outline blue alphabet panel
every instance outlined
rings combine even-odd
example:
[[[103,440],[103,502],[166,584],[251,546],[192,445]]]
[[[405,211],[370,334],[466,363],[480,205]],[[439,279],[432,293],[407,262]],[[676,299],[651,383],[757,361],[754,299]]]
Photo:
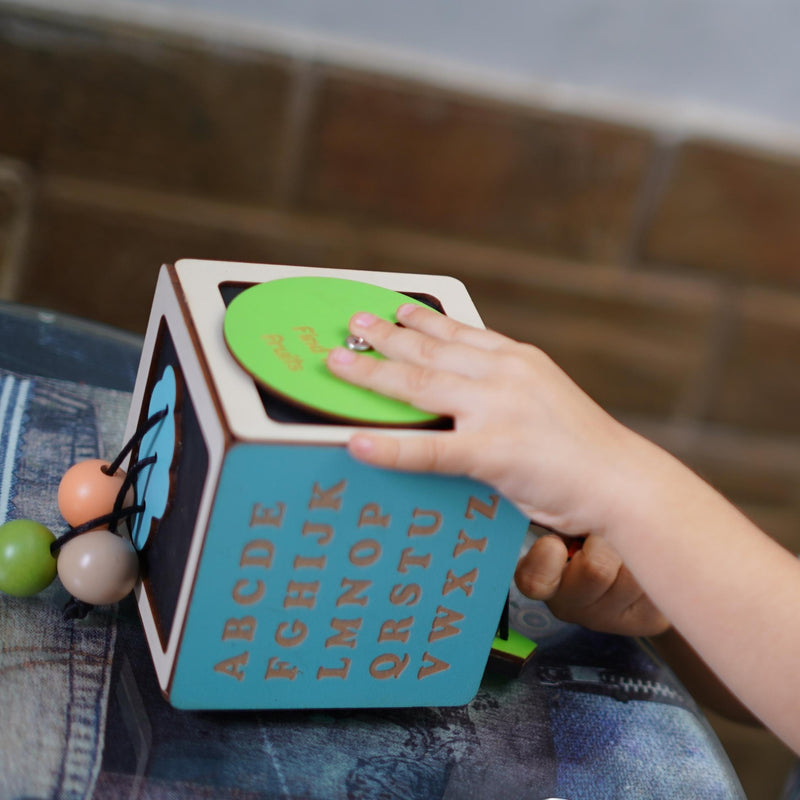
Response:
[[[228,452],[220,479],[170,690],[170,701],[178,707],[210,709],[376,707],[456,705],[467,703],[477,691],[500,617],[527,524],[526,518],[489,488],[469,479],[380,471],[355,462],[341,446],[237,444]]]

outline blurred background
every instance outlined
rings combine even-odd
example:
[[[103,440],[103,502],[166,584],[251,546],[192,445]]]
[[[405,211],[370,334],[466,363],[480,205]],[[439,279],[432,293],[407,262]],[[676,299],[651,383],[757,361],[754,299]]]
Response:
[[[800,93],[799,6],[789,0],[655,0],[637,5],[623,0],[404,0],[161,0],[61,0],[0,2],[0,296],[144,332],[159,265],[183,257],[450,274],[464,280],[488,326],[542,346],[612,413],[677,454],[785,545],[800,553]],[[791,757],[769,734],[714,721],[752,800],[778,797]]]

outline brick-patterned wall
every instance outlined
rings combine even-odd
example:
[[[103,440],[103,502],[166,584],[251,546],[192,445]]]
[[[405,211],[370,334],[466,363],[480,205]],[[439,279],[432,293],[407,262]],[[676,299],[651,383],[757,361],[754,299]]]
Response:
[[[143,331],[159,265],[183,256],[451,274],[464,280],[489,326],[544,347],[606,408],[685,459],[784,544],[800,552],[800,157],[707,139],[677,141],[660,131],[534,107],[424,83],[212,41],[0,5],[0,295]]]
[[[710,141],[672,142],[655,130],[551,111],[393,77],[216,42],[0,5],[0,289],[6,296],[141,331],[145,325],[158,266],[184,256],[455,274],[465,281],[488,325],[544,347],[605,407],[680,454],[787,545],[800,547],[800,158]]]

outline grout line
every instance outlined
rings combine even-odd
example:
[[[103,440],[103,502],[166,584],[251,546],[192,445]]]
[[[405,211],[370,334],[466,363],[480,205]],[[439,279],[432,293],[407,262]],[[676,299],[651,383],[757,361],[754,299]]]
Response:
[[[89,208],[98,207],[154,219],[205,227],[214,227],[242,233],[267,233],[273,235],[282,231],[302,230],[315,232],[320,235],[346,235],[350,228],[346,223],[317,216],[300,215],[274,208],[241,204],[202,196],[174,193],[58,174],[52,174],[43,179],[41,191],[48,198],[77,204]]]
[[[317,67],[311,62],[297,59],[290,87],[276,178],[274,199],[278,207],[291,208],[295,205],[299,197],[302,177],[306,162],[307,142],[318,93],[319,75]]]
[[[740,290],[734,286],[721,284],[719,288],[720,294],[720,304],[709,330],[697,369],[676,404],[673,414],[673,421],[686,425],[702,425],[709,418],[711,407],[715,394],[720,388],[733,339],[738,314]]]
[[[90,209],[99,207],[119,213],[246,234],[292,237],[313,237],[347,244],[351,249],[360,247],[370,254],[391,261],[386,254],[401,254],[432,269],[458,264],[461,275],[486,275],[486,264],[499,264],[511,280],[527,285],[549,285],[591,296],[614,296],[624,284],[651,301],[685,304],[687,287],[692,289],[692,297],[702,308],[718,301],[716,285],[703,276],[674,275],[666,271],[636,270],[624,275],[617,264],[592,262],[543,255],[535,251],[492,242],[479,243],[451,236],[388,226],[374,226],[364,230],[355,222],[324,214],[298,213],[284,209],[235,203],[205,197],[165,192],[58,174],[43,178],[41,192],[46,199],[78,205]]]
[[[768,468],[800,475],[800,436],[757,431],[748,431],[718,423],[689,420],[655,418],[643,414],[622,412],[615,415],[625,425],[673,452],[700,451],[713,452],[719,459],[734,463],[746,461],[753,466],[754,462],[753,452],[758,452]]]
[[[0,184],[12,184],[17,191],[17,201],[9,227],[9,232],[6,238],[4,259],[0,263],[0,299],[9,300],[17,300],[21,282],[25,256],[32,226],[33,206],[32,176],[27,168],[18,162],[0,160]]]
[[[629,237],[621,257],[622,270],[631,271],[641,265],[647,236],[656,217],[671,180],[683,138],[671,132],[662,132],[656,135],[651,159],[642,181],[641,188],[633,208]]]

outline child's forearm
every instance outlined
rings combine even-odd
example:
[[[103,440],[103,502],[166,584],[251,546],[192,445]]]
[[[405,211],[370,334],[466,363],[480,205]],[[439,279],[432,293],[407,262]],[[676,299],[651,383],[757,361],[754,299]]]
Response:
[[[636,464],[637,476],[626,476],[634,484],[618,494],[620,506],[608,511],[609,524],[604,533],[652,599],[701,658],[758,718],[800,753],[800,561],[759,530],[719,494],[673,458],[649,443],[641,443],[642,450]]]
[[[661,657],[666,661],[694,698],[703,706],[714,711],[731,720],[750,725],[761,724],[754,716],[709,668],[696,652],[673,627],[663,633],[649,638],[650,642]]]

